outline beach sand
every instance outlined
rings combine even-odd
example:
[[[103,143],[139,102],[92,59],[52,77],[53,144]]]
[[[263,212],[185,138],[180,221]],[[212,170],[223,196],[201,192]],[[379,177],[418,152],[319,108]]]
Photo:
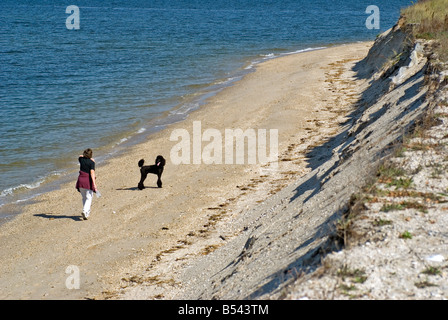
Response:
[[[214,230],[218,223],[232,223],[232,218],[244,209],[265,199],[310,170],[306,156],[307,148],[318,145],[339,132],[358,97],[358,84],[351,67],[366,55],[372,43],[365,42],[294,54],[270,60],[258,65],[256,71],[210,98],[205,105],[190,114],[186,120],[173,124],[149,137],[146,142],[130,147],[126,152],[103,163],[97,163],[97,183],[103,197],[94,198],[91,217],[86,221],[81,220],[81,196],[75,189],[75,181],[62,185],[60,189],[39,196],[36,202],[25,207],[23,213],[0,227],[0,299],[49,299],[120,298],[118,293],[134,283],[144,282],[138,275],[150,268],[170,274],[170,261],[163,258],[173,252],[182,249],[184,257],[172,256],[173,262],[206,254],[223,244],[233,234],[215,234]],[[185,129],[193,135],[193,121],[200,121],[202,132],[208,129],[216,129],[224,135],[225,129],[267,129],[278,129],[278,167],[262,164],[173,164],[169,154],[178,141],[170,141],[170,135],[176,129]],[[142,158],[151,164],[159,153],[168,160],[162,177],[163,188],[156,188],[156,176],[150,174],[145,183],[147,188],[141,191],[136,188],[140,177],[137,161]],[[159,290],[150,295],[141,296],[135,295],[124,298],[172,298],[170,294]],[[68,289],[72,284],[73,270],[79,271],[79,289]],[[202,148],[209,143],[203,141]]]

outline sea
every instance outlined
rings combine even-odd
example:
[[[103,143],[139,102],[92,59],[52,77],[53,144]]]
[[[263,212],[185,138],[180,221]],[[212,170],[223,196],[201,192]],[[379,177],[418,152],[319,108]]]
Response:
[[[17,206],[11,205],[29,202],[37,195],[57,187],[62,181],[74,178],[69,174],[78,171],[77,156],[88,147],[94,149],[97,162],[112,157],[129,146],[149,138],[150,134],[173,122],[183,120],[191,111],[203,106],[208,98],[224,88],[234,84],[246,74],[255,70],[260,62],[289,54],[342,44],[372,40],[395,24],[402,9],[413,1],[367,0],[315,0],[103,0],[0,0],[0,220],[7,219],[16,214]]]

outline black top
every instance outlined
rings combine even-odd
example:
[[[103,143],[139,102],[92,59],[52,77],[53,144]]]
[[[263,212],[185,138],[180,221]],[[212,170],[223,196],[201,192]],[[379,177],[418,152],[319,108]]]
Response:
[[[88,158],[83,157],[79,157],[80,167],[80,171],[82,171],[90,174],[90,170],[95,170],[95,162]]]

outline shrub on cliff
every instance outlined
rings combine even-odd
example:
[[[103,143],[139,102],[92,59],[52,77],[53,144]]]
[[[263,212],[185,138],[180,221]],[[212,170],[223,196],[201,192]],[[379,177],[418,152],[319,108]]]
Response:
[[[402,10],[401,14],[404,19],[405,24],[413,26],[413,32],[416,38],[420,38],[430,40],[434,40],[437,42],[438,46],[436,50],[440,59],[447,61],[448,59],[448,0],[420,0],[411,6]]]

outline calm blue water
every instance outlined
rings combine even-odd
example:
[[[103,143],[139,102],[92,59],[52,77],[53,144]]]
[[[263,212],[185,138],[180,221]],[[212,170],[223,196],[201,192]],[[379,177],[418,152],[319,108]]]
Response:
[[[95,148],[96,157],[111,153],[133,137],[146,134],[166,122],[177,120],[190,109],[197,107],[201,95],[218,89],[244,74],[255,62],[290,52],[333,44],[375,39],[377,34],[391,27],[397,21],[400,8],[409,5],[412,1],[360,0],[338,1],[279,0],[275,1],[253,0],[158,0],[154,1],[132,0],[100,1],[0,0],[0,206],[9,201],[17,201],[24,191],[35,188],[50,177],[77,167],[76,157],[87,147]],[[381,9],[381,30],[370,30],[365,27],[366,7],[373,4]],[[73,4],[80,8],[80,30],[66,29],[66,7]]]

